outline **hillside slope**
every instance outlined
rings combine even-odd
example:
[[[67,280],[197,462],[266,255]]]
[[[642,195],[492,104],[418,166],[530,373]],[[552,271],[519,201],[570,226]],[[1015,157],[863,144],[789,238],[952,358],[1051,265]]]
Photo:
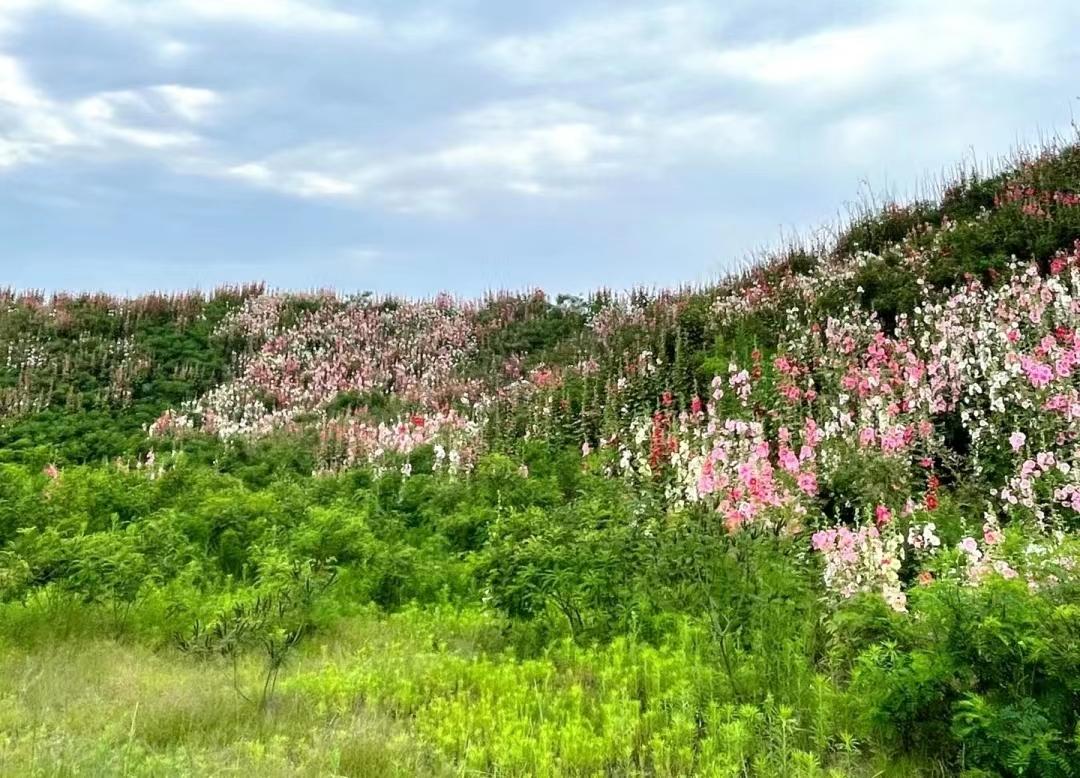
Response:
[[[106,654],[130,640],[147,688],[172,688],[153,672],[190,680],[190,662],[206,662],[213,692],[187,691],[208,708],[152,707],[150,723],[98,734],[54,690],[35,698],[11,681],[0,693],[21,700],[5,720],[0,767],[25,774],[43,765],[34,744],[40,733],[65,760],[94,772],[120,772],[108,745],[124,742],[137,769],[227,773],[217,758],[284,774],[476,773],[527,775],[1076,775],[1080,752],[1080,145],[1033,154],[993,177],[964,176],[935,201],[896,205],[859,217],[828,245],[791,247],[746,273],[706,287],[551,298],[540,292],[423,300],[273,292],[257,286],[135,299],[5,293],[0,308],[0,617],[10,623],[0,667],[56,668],[41,650],[52,641],[103,641]],[[144,697],[80,682],[105,717]],[[398,738],[373,738],[349,767],[361,711]],[[212,719],[226,698],[229,720]]]

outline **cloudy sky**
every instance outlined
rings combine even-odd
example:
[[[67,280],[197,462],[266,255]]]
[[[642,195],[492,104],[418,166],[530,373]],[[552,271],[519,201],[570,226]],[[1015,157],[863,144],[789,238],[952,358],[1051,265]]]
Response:
[[[290,288],[334,287],[421,295],[444,289],[470,295],[494,287],[569,290],[702,280],[722,272],[782,235],[832,221],[865,189],[910,196],[960,159],[991,159],[1056,132],[1071,137],[1070,121],[1080,110],[1080,3],[1073,1],[908,0],[788,1],[473,0],[354,2],[302,0],[0,0],[0,286],[138,291],[256,280]]]

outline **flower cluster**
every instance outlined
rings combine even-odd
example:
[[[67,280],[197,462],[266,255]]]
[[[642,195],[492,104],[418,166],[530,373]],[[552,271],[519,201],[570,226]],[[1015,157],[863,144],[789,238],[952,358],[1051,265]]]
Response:
[[[855,530],[842,526],[828,528],[814,533],[811,540],[813,549],[822,554],[825,560],[824,579],[827,587],[841,597],[850,597],[859,592],[879,592],[890,606],[899,611],[906,610],[906,595],[901,588],[899,573],[905,552],[903,537],[896,532],[882,533],[873,525],[864,525]]]

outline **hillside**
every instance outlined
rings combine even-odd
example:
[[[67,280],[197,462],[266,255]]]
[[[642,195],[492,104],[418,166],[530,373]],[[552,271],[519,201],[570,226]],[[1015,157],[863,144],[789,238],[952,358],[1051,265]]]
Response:
[[[0,774],[443,775],[1070,776],[1080,774],[1080,156],[1080,144],[1023,156],[994,176],[962,175],[938,199],[865,212],[827,243],[791,246],[746,272],[706,287],[551,297],[539,291],[464,300],[279,292],[255,286],[125,299],[103,296],[0,293]]]

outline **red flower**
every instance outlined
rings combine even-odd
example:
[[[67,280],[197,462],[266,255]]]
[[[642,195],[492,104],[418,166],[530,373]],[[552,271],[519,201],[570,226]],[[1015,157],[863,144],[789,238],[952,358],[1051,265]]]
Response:
[[[419,427],[423,427],[425,424],[425,420],[423,416],[417,415],[412,415],[410,420],[413,425]]]
[[[934,492],[927,492],[925,496],[925,505],[928,511],[932,511],[936,510],[939,504],[937,496]]]
[[[670,444],[667,435],[669,420],[663,412],[657,411],[653,416],[653,426],[650,444],[650,465],[655,471],[666,458],[670,450]]]

